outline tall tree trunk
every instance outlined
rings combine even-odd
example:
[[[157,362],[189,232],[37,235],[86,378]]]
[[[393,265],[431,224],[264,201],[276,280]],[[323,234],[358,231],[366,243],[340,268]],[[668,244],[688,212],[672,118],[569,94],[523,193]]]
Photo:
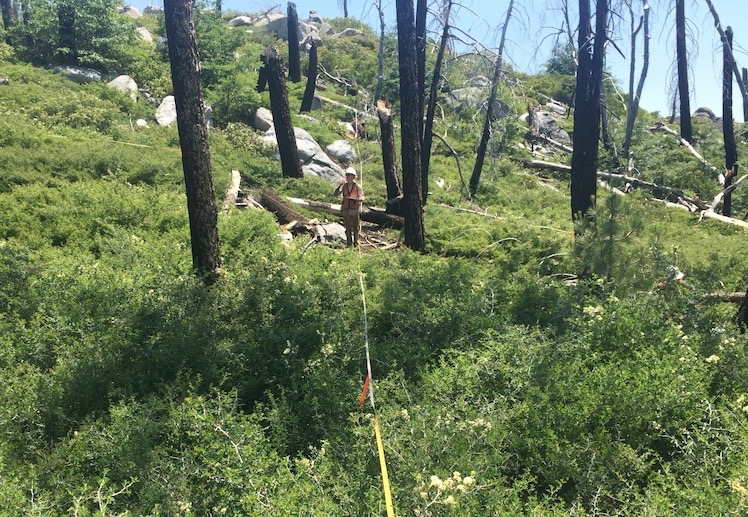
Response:
[[[2,12],[2,16],[3,24],[6,34],[6,43],[11,46],[11,38],[9,32],[13,22],[13,8],[11,0],[0,0],[0,9]]]
[[[295,3],[289,1],[287,9],[287,24],[288,40],[289,70],[288,75],[291,82],[297,83],[301,81],[301,73],[300,56],[298,32],[298,17]]]
[[[594,207],[596,195],[596,169],[598,153],[598,144],[600,133],[600,99],[601,95],[608,8],[608,0],[598,0],[597,4],[595,36],[593,40],[590,22],[590,0],[579,0],[579,65],[577,70],[576,93],[576,105],[574,115],[574,147],[572,155],[571,200],[572,219],[576,220],[588,217],[589,210]]]
[[[643,6],[644,14],[640,22],[640,28],[643,24],[644,30],[644,42],[643,65],[640,77],[636,89],[634,93],[635,57],[636,35],[639,29],[634,30],[634,19],[632,10],[632,40],[628,111],[626,131],[623,147],[623,153],[627,160],[631,158],[630,151],[635,121],[638,114],[638,110],[645,80],[648,72],[649,62],[649,44],[650,40],[649,27],[649,19],[650,7],[647,0],[643,0]]]
[[[741,332],[744,333],[746,328],[748,328],[748,291],[747,289],[745,297],[740,306],[736,319]]]
[[[343,7],[344,13],[344,18],[348,18],[348,7],[347,0],[342,0]]]
[[[688,60],[686,44],[685,0],[676,0],[676,52],[678,79],[678,94],[680,106],[680,119],[681,137],[691,144],[693,143],[693,134],[690,108],[689,91],[688,68]]]
[[[58,41],[58,51],[60,54],[60,60],[62,64],[71,65],[78,65],[78,54],[76,41],[75,10],[71,0],[63,0],[58,5],[57,10],[59,26]]]
[[[383,68],[385,45],[385,37],[386,27],[383,8],[382,7],[382,0],[375,0],[375,5],[376,5],[380,23],[380,28],[379,45],[377,61],[377,80],[374,95],[374,99],[377,100],[381,98],[383,86]]]
[[[218,16],[221,17],[222,13],[222,0],[215,0],[215,10]]]
[[[314,98],[318,71],[318,59],[317,42],[315,39],[311,39],[309,54],[309,61],[307,75],[307,81],[301,105],[300,112],[309,112],[311,111]]]
[[[723,44],[723,122],[722,120],[725,157],[725,166],[726,170],[724,187],[727,189],[732,183],[733,177],[737,175],[737,170],[738,166],[737,159],[737,148],[735,140],[733,117],[733,71],[731,58],[732,52],[733,31],[729,25],[725,32],[726,36],[726,40]],[[731,193],[727,192],[724,196],[723,201],[723,215],[731,217]]]
[[[422,146],[422,175],[424,195],[427,195],[431,152],[433,137],[433,127],[439,84],[441,80],[441,71],[449,35],[450,26],[449,21],[452,4],[452,0],[445,0],[444,25],[439,48],[432,77],[425,119]]]
[[[423,251],[425,247],[425,233],[423,219],[423,208],[421,166],[421,139],[419,118],[419,93],[417,83],[417,59],[413,4],[412,0],[396,0],[398,35],[400,106],[401,116],[401,139],[404,201],[403,205],[405,242],[406,246],[417,251]]]
[[[475,195],[479,183],[488,143],[490,139],[491,129],[491,124],[493,116],[493,108],[497,95],[497,91],[501,76],[501,71],[503,64],[503,55],[508,24],[512,14],[514,0],[510,0],[509,5],[504,22],[498,53],[495,64],[494,74],[492,79],[491,88],[482,135],[476,155],[476,159],[469,183],[469,193],[471,198]]]
[[[415,28],[417,56],[417,80],[419,96],[418,96],[420,135],[423,131],[424,102],[425,92],[426,45],[427,38],[426,23],[428,9],[427,4],[427,0],[416,0],[416,9]],[[424,183],[422,187],[425,205],[427,198],[427,185],[423,177]]]
[[[380,124],[383,164],[387,196],[387,212],[401,215],[401,208],[400,203],[402,196],[402,192],[398,176],[394,129],[391,112],[387,107],[384,102],[378,100],[377,113]]]
[[[270,94],[271,108],[281,162],[283,176],[299,178],[303,177],[294,130],[291,119],[289,104],[282,59],[277,48],[273,46],[267,46],[263,58],[266,78]]]
[[[24,27],[25,34],[25,43],[28,48],[34,48],[34,39],[31,33],[30,28],[30,24],[31,16],[29,2],[28,0],[24,0],[21,5],[22,11],[22,19]]]
[[[221,263],[217,219],[217,210],[208,143],[205,110],[202,96],[197,43],[192,15],[192,0],[164,0],[164,13],[173,88],[177,114],[177,120],[186,190],[190,228],[193,267],[207,285],[212,285],[218,279]]]

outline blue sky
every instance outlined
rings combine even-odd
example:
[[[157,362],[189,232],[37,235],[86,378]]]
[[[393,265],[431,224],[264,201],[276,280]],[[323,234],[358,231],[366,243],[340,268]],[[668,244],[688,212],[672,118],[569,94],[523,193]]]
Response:
[[[548,58],[556,30],[561,24],[560,0],[515,0],[516,17],[510,22],[506,56],[515,68],[531,73],[540,70]],[[686,8],[690,31],[696,44],[691,47],[691,109],[707,106],[719,116],[721,112],[721,88],[722,60],[719,36],[713,25],[713,20],[704,0],[686,0]],[[641,104],[643,108],[668,113],[672,97],[674,49],[674,15],[672,11],[674,0],[649,0],[651,8],[651,55],[650,66]],[[502,22],[509,0],[462,0],[455,25],[489,47],[497,47],[497,28]],[[712,0],[724,26],[733,24],[735,53],[739,66],[748,66],[748,52],[740,43],[748,44],[748,29],[741,31],[739,20],[744,20],[748,9],[747,0]],[[616,29],[613,39],[625,57],[609,46],[607,64],[626,92],[628,88],[629,26],[628,10],[618,9],[622,16],[615,21]],[[303,19],[310,10],[316,10],[324,19],[343,15],[342,0],[295,0],[299,16]],[[277,5],[284,12],[288,3],[280,0],[223,0],[223,10],[262,11]],[[349,16],[365,20],[373,25],[378,23],[372,0],[348,0]],[[383,0],[388,26],[395,27],[395,0]],[[734,90],[736,119],[742,121],[742,103],[736,84]],[[130,4],[140,9],[149,4],[163,6],[163,0],[131,0]],[[641,68],[643,43],[640,35],[638,43],[637,69]],[[631,0],[637,13],[642,0]],[[576,14],[572,14],[572,25],[577,23]],[[569,0],[569,4],[577,4],[576,0]]]

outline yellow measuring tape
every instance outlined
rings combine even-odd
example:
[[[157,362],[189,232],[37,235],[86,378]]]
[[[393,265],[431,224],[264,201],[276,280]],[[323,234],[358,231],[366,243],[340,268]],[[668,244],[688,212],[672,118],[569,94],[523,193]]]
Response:
[[[388,476],[382,439],[377,417],[375,414],[373,421],[379,456],[380,466],[384,490],[386,507],[388,517],[394,517],[394,512],[389,481]]]
[[[388,475],[382,438],[375,407],[373,391],[373,381],[369,348],[368,333],[368,318],[366,306],[365,289],[362,274],[359,262],[359,276],[362,297],[364,316],[364,327],[367,375],[362,392],[359,398],[359,406],[362,404],[368,391],[369,398],[374,415],[373,422],[377,446],[383,485],[387,515],[389,517],[395,517],[391,494],[391,490]],[[359,261],[361,257],[360,247],[359,249]]]

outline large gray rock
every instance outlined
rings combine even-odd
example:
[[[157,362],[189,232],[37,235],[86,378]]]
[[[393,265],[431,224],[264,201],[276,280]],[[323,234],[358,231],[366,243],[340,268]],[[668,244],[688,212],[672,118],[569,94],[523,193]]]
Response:
[[[270,21],[265,25],[265,29],[268,34],[274,33],[279,39],[288,40],[288,24],[287,17],[283,15]],[[301,41],[305,40],[310,34],[318,34],[319,32],[318,28],[312,24],[300,21],[298,24],[298,40]]]
[[[544,135],[558,142],[566,144],[571,144],[571,139],[568,133],[564,129],[560,127],[556,121],[556,115],[548,111],[540,111],[535,114],[538,126],[539,132]]]
[[[168,126],[175,123],[177,120],[176,106],[174,96],[167,96],[162,101],[156,111],[155,116],[159,125],[164,126]]]
[[[286,19],[285,15],[278,13],[266,13],[257,19],[252,21],[252,25],[256,27],[265,27],[270,23],[281,18]]]
[[[295,127],[294,132],[300,160],[302,165],[302,170],[305,176],[314,176],[323,178],[332,183],[337,184],[344,179],[344,172],[322,149],[313,137],[306,131],[300,128]],[[261,138],[266,144],[277,147],[277,141],[274,127],[271,127]]]
[[[85,83],[98,82],[102,81],[102,74],[98,71],[90,68],[71,66],[65,66],[59,65],[53,67],[53,71],[63,74],[69,79],[79,83]]]
[[[499,99],[494,99],[492,106],[492,120],[494,121],[502,119],[509,115],[511,109],[506,103]],[[489,99],[487,97],[482,104],[480,108],[481,112],[486,112],[488,107],[488,103]]]
[[[474,87],[475,86],[451,90],[447,95],[446,102],[451,106],[458,111],[467,107],[474,109],[478,109],[485,98],[484,88]]]
[[[706,107],[701,107],[696,110],[692,116],[694,118],[707,118],[713,122],[717,120],[717,117],[712,110]]]
[[[346,140],[336,140],[326,147],[326,151],[328,155],[339,163],[343,164],[345,166],[352,164],[357,158],[357,154],[355,148]]]
[[[245,26],[249,26],[254,25],[254,21],[251,17],[247,16],[237,16],[228,22],[229,26],[234,27]]]
[[[260,106],[255,112],[252,117],[251,122],[251,126],[256,129],[260,131],[265,132],[269,130],[273,125],[273,119],[272,112],[266,108]]]
[[[143,14],[154,15],[161,14],[164,12],[163,9],[152,5],[147,5],[143,10]]]
[[[127,75],[120,75],[108,83],[107,84],[112,87],[117,89],[129,95],[133,102],[136,102],[138,97],[138,88],[137,84],[134,79]]]

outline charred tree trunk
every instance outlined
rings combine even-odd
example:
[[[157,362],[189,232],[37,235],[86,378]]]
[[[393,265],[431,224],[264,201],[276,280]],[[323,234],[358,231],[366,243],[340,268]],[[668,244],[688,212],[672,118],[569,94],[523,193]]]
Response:
[[[9,34],[13,21],[13,8],[11,0],[0,0],[0,9],[2,12],[2,17],[4,29],[6,33],[6,38],[5,40],[8,45],[11,45],[11,38]]]
[[[727,41],[727,36],[721,25],[718,15],[711,0],[705,0],[713,17],[715,27],[719,34],[724,48],[726,48],[727,56],[729,62],[739,86],[739,88],[744,104],[748,104],[748,88],[742,80],[741,72],[734,58],[732,51],[731,44],[726,47],[724,46]],[[743,120],[748,123],[748,117]]]
[[[277,48],[271,45],[266,48],[263,56],[264,66],[270,94],[271,108],[281,162],[283,176],[299,178],[303,177],[293,125],[292,125],[283,64],[282,59]]]
[[[650,39],[649,28],[649,17],[650,7],[647,0],[643,0],[643,6],[644,14],[640,21],[640,28],[643,24],[644,32],[644,42],[643,65],[640,77],[636,89],[634,93],[635,57],[636,37],[639,29],[634,30],[633,11],[632,12],[632,39],[630,77],[627,121],[625,137],[623,145],[623,153],[626,159],[631,159],[630,149],[632,140],[635,121],[638,114],[638,110],[645,80],[648,72],[649,62],[649,43]]]
[[[221,17],[222,13],[222,0],[216,0],[215,3],[215,10],[218,16]]]
[[[498,86],[501,76],[501,71],[503,64],[503,54],[508,24],[512,14],[514,0],[510,0],[503,27],[498,54],[496,59],[494,73],[491,85],[491,90],[486,111],[486,118],[484,123],[482,135],[476,154],[476,159],[469,183],[469,194],[471,198],[475,195],[479,183],[488,143],[490,139],[491,129],[491,125],[493,117],[493,108],[497,95]]]
[[[193,266],[207,285],[213,284],[218,278],[221,263],[217,222],[217,210],[208,143],[205,110],[202,97],[197,44],[192,14],[191,0],[164,0],[164,12],[172,79],[177,115],[177,120],[188,206]]]
[[[596,166],[598,154],[598,142],[600,134],[600,99],[601,95],[608,8],[608,0],[597,0],[596,31],[593,40],[590,22],[590,0],[579,0],[579,65],[577,70],[576,93],[576,104],[574,116],[574,149],[572,155],[571,201],[572,220],[576,220],[588,217],[589,210],[594,207],[596,195]]]
[[[400,106],[401,116],[401,139],[404,201],[403,205],[405,242],[406,246],[416,251],[425,251],[425,233],[423,219],[423,207],[421,165],[421,140],[419,116],[419,95],[417,79],[417,56],[413,4],[412,0],[396,0],[398,35]]]
[[[680,107],[680,119],[681,137],[693,145],[693,134],[690,110],[688,68],[688,60],[686,44],[685,1],[686,0],[676,0],[676,52],[678,79],[678,95]]]
[[[344,18],[348,18],[348,7],[347,0],[342,0],[344,13]]]
[[[422,169],[422,178],[424,195],[427,196],[431,152],[433,137],[433,127],[438,89],[441,78],[441,71],[449,35],[449,20],[452,4],[452,0],[447,0],[444,13],[444,25],[440,45],[433,72],[425,118],[422,145],[422,155],[421,159]]]
[[[728,26],[725,32],[727,41],[723,43],[723,134],[725,157],[725,167],[726,171],[724,188],[727,189],[732,183],[733,179],[737,174],[737,148],[735,140],[733,117],[733,83],[732,79],[733,71],[731,58],[732,52],[732,47],[733,33],[732,28]],[[731,217],[731,193],[729,192],[724,195],[723,202],[723,215]]]
[[[317,41],[313,38],[310,43],[309,56],[309,62],[307,74],[307,81],[301,105],[300,112],[309,112],[311,111],[314,98],[318,71],[318,60]]]
[[[374,99],[378,100],[382,97],[383,81],[384,81],[383,74],[383,69],[385,46],[385,39],[386,27],[383,9],[382,8],[382,0],[376,0],[375,4],[377,8],[380,24],[380,29],[379,44],[377,60],[377,80],[375,88]]]
[[[380,101],[377,108],[377,113],[380,124],[382,154],[385,180],[387,195],[387,212],[402,216],[401,211],[402,192],[398,176],[396,150],[395,145],[394,127],[390,110]]]
[[[260,204],[273,213],[281,224],[287,224],[294,222],[301,226],[309,224],[309,220],[284,202],[277,193],[269,189],[263,189],[260,194]]]
[[[31,17],[30,8],[28,0],[24,0],[21,5],[22,13],[22,19],[26,35],[25,36],[25,43],[28,48],[34,48],[34,39],[31,34],[30,27],[30,23]]]
[[[301,81],[301,73],[300,56],[298,32],[298,17],[295,3],[289,1],[287,9],[287,24],[288,40],[289,70],[288,75],[291,82],[297,83]]]
[[[61,64],[69,65],[78,65],[78,54],[76,40],[75,13],[75,8],[70,0],[64,0],[58,4],[57,10],[59,26],[58,41],[58,50]]]
[[[619,163],[615,143],[610,135],[609,126],[609,117],[606,98],[605,98],[604,89],[602,92],[601,90],[600,103],[601,130],[603,145],[609,156],[614,163],[614,167],[618,167]]]
[[[417,58],[417,83],[419,95],[418,98],[420,134],[423,135],[423,123],[424,107],[425,89],[426,47],[427,35],[426,31],[427,5],[427,0],[416,0],[416,12],[415,25]],[[426,203],[428,192],[428,188],[425,177],[422,177],[424,183],[422,188],[423,192],[424,204]]]

